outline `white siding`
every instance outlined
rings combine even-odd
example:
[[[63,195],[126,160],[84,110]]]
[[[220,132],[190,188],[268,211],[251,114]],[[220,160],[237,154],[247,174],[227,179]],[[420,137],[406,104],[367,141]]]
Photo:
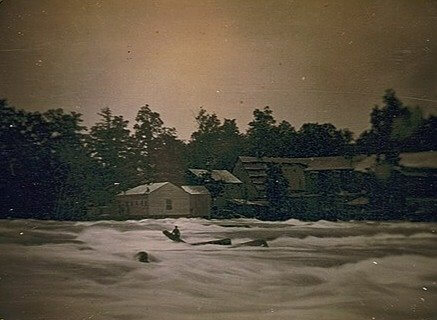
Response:
[[[180,188],[172,184],[169,183],[165,185],[154,191],[149,194],[149,214],[152,216],[160,216],[164,217],[179,216],[186,216],[190,215],[190,205],[189,194]],[[168,209],[166,205],[168,200],[172,201],[171,202],[171,210]]]
[[[120,213],[136,216],[148,216],[148,195],[117,195],[117,201]]]

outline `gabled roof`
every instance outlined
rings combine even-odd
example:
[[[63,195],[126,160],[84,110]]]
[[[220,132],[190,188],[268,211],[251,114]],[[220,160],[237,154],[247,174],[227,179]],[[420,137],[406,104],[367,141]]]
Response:
[[[240,184],[243,182],[240,180],[227,170],[211,170],[211,178],[216,181],[220,181],[225,183],[234,184]],[[208,173],[209,171],[205,169],[188,169],[189,171],[199,178]]]
[[[130,189],[120,193],[117,195],[134,195],[145,194],[149,194],[165,185],[171,183],[169,182],[162,182],[158,183],[153,183],[141,185]]]
[[[399,158],[399,166],[404,169],[420,169],[424,170],[431,169],[437,169],[437,151],[425,151],[427,152],[404,153],[400,153]],[[371,155],[364,158],[355,165],[355,170],[365,172],[374,169],[377,163],[377,155]]]
[[[307,158],[296,158],[274,157],[256,157],[244,156],[240,156],[239,159],[242,163],[246,164],[253,163],[251,164],[262,163],[269,163],[286,164],[284,163],[291,164],[300,164],[305,165]]]
[[[437,169],[437,151],[426,151],[428,152],[405,153],[400,153],[400,158],[399,165],[403,167],[409,168],[422,169]]]
[[[265,164],[272,163],[286,165],[299,165],[304,166],[307,171],[339,170],[354,170],[354,164],[358,161],[361,156],[352,158],[347,158],[343,156],[320,157],[302,158],[292,158],[270,157],[264,157],[260,158],[254,157],[248,157],[240,156],[239,158],[243,165],[247,170],[260,170],[265,169]]]
[[[371,170],[375,166],[377,159],[376,155],[371,155],[366,157],[365,157],[355,165],[355,170],[358,171],[363,172],[367,172]]]
[[[255,206],[268,206],[268,201],[264,200],[249,200],[251,201],[244,199],[232,199],[228,202],[238,205],[242,205]]]
[[[355,206],[359,206],[368,205],[369,203],[369,199],[365,197],[359,197],[347,202],[347,205]]]
[[[206,187],[204,186],[181,186],[181,188],[185,191],[190,194],[202,194],[209,195],[210,193]]]
[[[314,171],[335,170],[354,170],[357,163],[361,160],[365,158],[365,156],[344,157],[345,156],[333,156],[331,157],[322,157],[308,158],[307,166],[308,165],[307,171]]]

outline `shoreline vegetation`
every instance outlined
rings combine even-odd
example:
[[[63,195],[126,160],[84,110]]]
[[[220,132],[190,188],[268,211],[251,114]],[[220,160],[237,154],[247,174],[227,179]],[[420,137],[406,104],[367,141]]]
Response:
[[[277,122],[270,108],[256,109],[246,132],[240,132],[235,119],[219,119],[217,115],[201,108],[196,116],[197,128],[188,141],[179,140],[175,128],[166,127],[158,114],[148,105],[139,108],[132,131],[122,115],[114,115],[109,108],[103,108],[99,114],[100,120],[90,128],[82,126],[82,114],[56,109],[41,113],[22,110],[9,105],[6,100],[0,100],[0,163],[3,169],[0,179],[0,218],[22,218],[64,220],[91,220],[106,219],[123,220],[127,216],[97,215],[89,213],[89,206],[100,207],[111,205],[116,194],[141,184],[159,181],[169,181],[177,185],[185,184],[187,168],[218,169],[231,170],[239,156],[304,158],[338,156],[375,155],[378,160],[393,167],[399,166],[399,154],[407,152],[436,151],[437,116],[424,116],[419,107],[412,108],[403,104],[392,89],[385,91],[382,106],[375,106],[370,115],[370,128],[356,137],[347,129],[339,129],[329,123],[305,123],[297,130],[288,121]],[[391,220],[436,221],[435,185],[415,198],[411,198],[399,184],[399,178],[394,171],[382,180],[372,173],[360,187],[369,201],[353,208],[346,208],[329,186],[319,196],[320,200],[317,211],[290,197],[287,191],[288,187],[279,167],[270,166],[266,183],[267,204],[248,213],[231,206],[213,207],[211,218],[256,218],[262,220],[287,220],[293,218],[303,220]]]

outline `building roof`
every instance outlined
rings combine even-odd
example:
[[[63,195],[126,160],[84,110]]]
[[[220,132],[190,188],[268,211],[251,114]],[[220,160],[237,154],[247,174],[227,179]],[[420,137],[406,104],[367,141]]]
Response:
[[[399,165],[406,168],[425,169],[437,169],[437,151],[426,151],[428,152],[405,153],[400,153],[400,158]]]
[[[361,206],[368,205],[369,203],[369,199],[365,197],[359,197],[347,202],[347,205],[356,206]]]
[[[234,184],[240,184],[243,182],[240,180],[227,170],[210,170],[211,174],[211,178],[216,181],[220,181],[225,183]],[[187,169],[197,177],[202,177],[203,175],[208,173],[209,171],[205,169]]]
[[[210,193],[206,187],[204,186],[181,186],[181,188],[185,191],[190,194],[200,194],[209,195]]]
[[[275,163],[282,164],[286,163],[293,164],[303,164],[305,165],[307,158],[296,158],[274,157],[258,157],[244,156],[240,156],[239,159],[242,163],[246,164],[250,164],[265,163]]]
[[[437,151],[425,151],[427,152],[404,153],[400,153],[399,158],[399,166],[404,169],[420,169],[424,170],[431,169],[437,169]],[[371,155],[364,158],[355,164],[355,170],[360,171],[366,172],[374,169],[377,163],[377,155]]]
[[[377,159],[376,155],[372,155],[365,157],[360,161],[358,161],[355,165],[355,170],[358,171],[363,172],[367,172],[373,168],[375,168],[374,167],[376,163],[376,159]]]
[[[239,158],[246,170],[265,170],[265,165],[269,163],[273,163],[285,165],[299,165],[304,166],[307,171],[339,170],[354,170],[356,163],[365,156],[359,156],[347,158],[343,156],[319,157],[302,158],[264,157],[260,158],[254,157],[249,157],[241,156]]]
[[[304,166],[306,171],[340,170],[348,170],[367,171],[371,169],[375,166],[377,159],[376,155],[372,155],[368,156],[364,155],[359,155],[351,157],[338,156],[324,157],[298,158],[283,158],[261,157],[263,158],[241,156],[239,158],[246,170],[258,170],[258,173],[263,172],[267,163],[288,164],[300,164]],[[425,169],[437,169],[437,151],[425,151],[427,152],[401,153],[400,156],[399,166],[406,168]]]
[[[165,185],[171,183],[169,182],[160,182],[158,183],[153,183],[141,185],[130,189],[120,193],[117,195],[134,195],[145,194],[149,194],[160,188]]]
[[[343,156],[336,156],[334,157],[320,157],[308,158],[307,167],[308,165],[307,171],[314,171],[335,170],[354,170],[356,164],[361,157],[351,157],[347,158]]]
[[[241,205],[256,206],[268,206],[268,201],[264,200],[251,200],[251,201],[244,199],[230,199],[229,202],[237,205]]]
[[[258,192],[261,198],[265,197],[265,182],[267,177],[266,170],[269,163],[279,164],[283,167],[298,165],[302,166],[306,172],[331,171],[353,171],[368,172],[376,169],[377,159],[376,155],[358,155],[351,157],[338,156],[326,157],[298,158],[262,157],[254,157],[240,156],[239,160],[247,173],[250,181]],[[430,151],[428,152],[406,153],[400,153],[399,169],[403,174],[408,175],[421,176],[416,172],[424,170],[428,171],[425,176],[431,175],[430,171],[434,172],[437,167],[437,151]]]

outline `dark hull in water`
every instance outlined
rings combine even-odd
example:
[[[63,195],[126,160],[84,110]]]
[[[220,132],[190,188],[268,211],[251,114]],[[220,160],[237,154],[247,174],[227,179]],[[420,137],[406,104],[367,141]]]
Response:
[[[231,245],[231,239],[227,238],[224,239],[214,240],[203,242],[196,243],[192,243],[192,245],[196,246],[197,245],[205,245],[209,244],[220,245]]]
[[[268,247],[268,244],[266,240],[262,239],[258,239],[254,240],[237,244],[232,247],[240,247],[251,246],[255,246]]]
[[[223,239],[221,239],[202,242],[194,243],[189,243],[190,244],[194,246],[202,245],[206,245],[210,244],[215,245],[232,245],[232,243],[231,239],[227,238]],[[234,247],[259,246],[264,247],[268,247],[268,244],[266,240],[262,239],[257,239],[251,241],[240,243],[233,246]],[[165,235],[170,239],[175,242],[179,242],[186,243],[185,241],[180,238],[175,236],[170,232],[168,230],[164,230],[163,233]]]
[[[163,233],[165,235],[170,239],[175,242],[181,242],[185,243],[185,241],[178,237],[177,237],[170,232],[166,230],[164,230]]]
[[[206,245],[210,244],[215,245],[230,245],[232,244],[231,239],[227,238],[224,239],[214,240],[202,242],[194,243],[189,243],[194,246],[201,245]],[[178,237],[174,236],[172,233],[167,230],[164,230],[163,233],[165,235],[170,239],[175,242],[179,242],[186,243],[186,242]]]

